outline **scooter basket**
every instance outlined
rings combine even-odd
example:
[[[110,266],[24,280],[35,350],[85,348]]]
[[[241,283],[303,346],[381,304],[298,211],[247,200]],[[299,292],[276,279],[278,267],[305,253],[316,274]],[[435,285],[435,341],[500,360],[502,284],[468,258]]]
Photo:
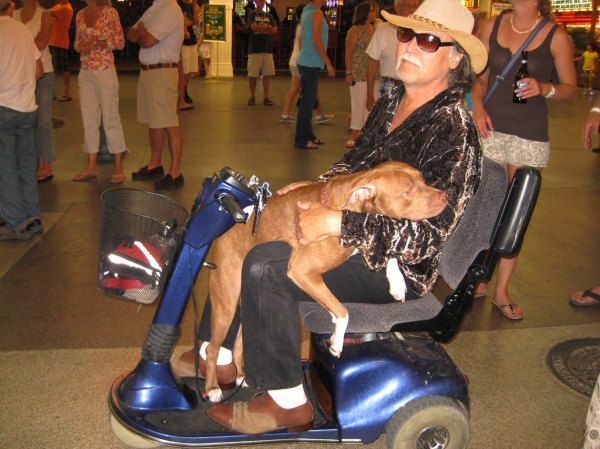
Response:
[[[102,195],[102,211],[98,271],[98,288],[103,292],[112,296],[146,304],[150,304],[160,297],[175,255],[180,246],[188,214],[185,209],[169,197],[149,192],[132,189],[118,188],[105,191]]]

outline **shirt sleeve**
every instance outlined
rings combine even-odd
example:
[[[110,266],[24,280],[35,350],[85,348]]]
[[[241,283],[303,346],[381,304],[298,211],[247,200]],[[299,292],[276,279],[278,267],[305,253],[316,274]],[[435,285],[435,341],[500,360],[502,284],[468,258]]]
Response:
[[[83,42],[83,32],[85,28],[84,17],[83,19],[84,10],[81,10],[77,13],[75,23],[76,21],[76,31],[74,43],[74,48],[76,52],[81,53],[81,46]]]
[[[367,47],[366,52],[371,58],[378,61],[381,59],[382,47],[382,42],[381,42],[383,34],[383,24],[375,32]]]
[[[117,11],[114,8],[110,7],[106,9],[105,22],[103,25],[103,30],[102,32],[107,42],[107,48],[111,50],[120,50],[124,48],[125,42],[123,32]]]
[[[71,15],[71,12],[67,6],[66,8],[63,4],[58,4],[48,10],[55,15],[54,16],[60,20],[67,18]]]
[[[164,8],[160,13],[160,18],[151,21],[151,23],[147,30],[155,38],[160,42],[168,37],[174,29],[183,29],[183,13],[179,7],[175,8]]]

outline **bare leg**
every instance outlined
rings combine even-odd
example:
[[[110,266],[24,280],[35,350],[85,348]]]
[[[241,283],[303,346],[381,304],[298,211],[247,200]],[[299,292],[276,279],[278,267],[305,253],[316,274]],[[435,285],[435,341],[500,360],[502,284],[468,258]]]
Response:
[[[283,111],[282,112],[282,116],[288,116],[292,105],[294,100],[300,91],[301,87],[300,79],[295,76],[291,76],[291,82],[290,89],[287,94],[284,103]]]
[[[171,164],[169,172],[174,179],[181,175],[181,163],[183,144],[183,138],[181,130],[179,126],[164,128],[169,141],[169,148],[171,156]]]
[[[185,102],[185,89],[186,85],[183,70],[183,64],[181,58],[178,65],[179,83],[178,81],[179,103],[179,108],[182,109],[192,106]]]
[[[210,78],[210,58],[203,58],[203,63],[204,67],[205,75],[206,78]]]
[[[67,70],[63,72],[62,77],[63,75],[64,91],[64,96],[66,97],[70,97],[70,74],[68,70]]]
[[[270,76],[263,76],[263,85],[264,97],[265,99],[268,98],[270,83]]]
[[[97,157],[98,153],[88,153],[88,164],[86,168],[81,172],[83,173],[93,175],[97,175]]]
[[[148,168],[151,169],[158,167],[162,165],[162,153],[166,137],[166,133],[165,129],[161,128],[149,128],[149,136],[151,151],[151,159],[148,165]]]
[[[255,98],[255,94],[257,79],[256,77],[249,77],[250,96],[251,98]]]
[[[122,176],[124,175],[123,168],[123,156],[124,152],[121,153],[115,154],[114,153],[115,163],[115,167],[114,171],[113,176]]]

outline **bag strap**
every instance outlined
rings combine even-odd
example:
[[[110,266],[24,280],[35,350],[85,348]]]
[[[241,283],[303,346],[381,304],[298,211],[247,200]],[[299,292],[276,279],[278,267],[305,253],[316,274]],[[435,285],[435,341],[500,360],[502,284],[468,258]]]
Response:
[[[486,104],[500,84],[504,79],[521,55],[522,51],[526,49],[544,25],[549,21],[545,18],[539,22],[533,30],[531,34],[527,38],[520,47],[514,54],[505,67],[501,73],[497,76],[495,81],[493,85],[488,92],[484,100],[484,105]]]

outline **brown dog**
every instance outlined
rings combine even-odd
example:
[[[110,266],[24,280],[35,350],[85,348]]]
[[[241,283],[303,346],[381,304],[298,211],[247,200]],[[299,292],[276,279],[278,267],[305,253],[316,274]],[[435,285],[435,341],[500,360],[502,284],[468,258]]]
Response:
[[[222,393],[217,383],[216,370],[217,355],[233,319],[240,295],[242,264],[248,252],[256,245],[271,241],[286,241],[292,249],[287,274],[295,283],[331,313],[335,324],[335,331],[331,338],[331,353],[337,356],[341,353],[344,335],[348,320],[348,311],[328,289],[322,279],[324,273],[341,265],[353,252],[355,248],[341,248],[338,238],[330,238],[304,246],[298,244],[296,236],[296,225],[299,213],[298,202],[323,202],[333,209],[383,215],[397,219],[404,218],[417,221],[438,215],[446,205],[446,193],[425,185],[419,171],[402,162],[385,162],[372,169],[354,174],[337,176],[325,183],[316,183],[298,188],[283,195],[275,195],[264,210],[256,235],[252,236],[252,226],[235,226],[214,243],[213,256],[217,269],[209,273],[209,290],[212,310],[211,323],[211,339],[207,348],[206,381],[206,390],[211,401],[216,402],[222,400]],[[239,332],[234,355],[239,376],[242,370],[241,340]],[[398,299],[404,299],[404,292],[393,295]]]

